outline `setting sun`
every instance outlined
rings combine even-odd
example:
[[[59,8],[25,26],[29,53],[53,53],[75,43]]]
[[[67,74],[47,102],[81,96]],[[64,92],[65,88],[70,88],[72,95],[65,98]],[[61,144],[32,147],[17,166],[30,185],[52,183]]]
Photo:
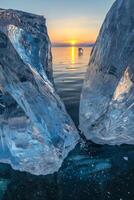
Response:
[[[74,45],[78,42],[76,40],[72,40],[70,41],[71,45]]]

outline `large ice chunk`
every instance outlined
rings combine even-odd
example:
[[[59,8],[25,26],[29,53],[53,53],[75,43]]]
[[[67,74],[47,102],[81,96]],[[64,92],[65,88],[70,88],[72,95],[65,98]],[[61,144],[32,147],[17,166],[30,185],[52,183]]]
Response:
[[[63,104],[49,81],[41,76],[33,65],[27,64],[21,59],[8,38],[4,33],[0,32],[0,92],[1,90],[0,99],[0,162],[9,163],[15,169],[29,172],[37,175],[44,174],[42,175],[53,173],[59,169],[63,160],[67,155],[75,146],[79,138],[77,131],[71,119],[67,113]]]
[[[86,137],[86,138],[91,140],[97,143],[108,144],[120,144],[125,143],[130,144],[134,144],[134,0],[116,0],[109,12],[104,22],[94,48],[93,48],[90,61],[85,80],[81,97],[80,108],[80,128]]]
[[[31,65],[31,67],[36,68],[36,69],[42,77],[46,78],[46,77],[45,73],[51,82],[52,80],[52,61],[51,50],[51,46],[49,38],[47,31],[46,23],[46,19],[42,16],[37,15],[15,10],[7,9],[9,10],[1,9],[0,10],[0,30],[6,34],[11,41],[14,47],[17,51],[22,59],[27,65],[27,63]]]

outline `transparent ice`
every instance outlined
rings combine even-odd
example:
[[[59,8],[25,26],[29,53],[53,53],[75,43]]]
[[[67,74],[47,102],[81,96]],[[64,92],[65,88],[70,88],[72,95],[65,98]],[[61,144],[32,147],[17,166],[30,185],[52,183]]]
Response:
[[[34,34],[27,30],[27,31],[20,26],[17,29],[17,24],[12,24],[13,19],[21,21],[23,26],[22,20],[27,24],[27,19],[31,19],[33,15],[21,12],[9,10],[2,10],[0,14],[0,25],[3,21],[3,28],[1,28],[0,37],[0,117],[0,162],[9,163],[15,170],[26,171],[38,175],[42,174],[43,175],[54,173],[59,169],[64,159],[75,146],[78,142],[79,136],[74,124],[67,113],[63,104],[50,81],[52,78],[52,71],[50,72],[51,53],[49,48],[50,44],[48,38],[42,42],[42,48],[40,42],[39,46],[34,43],[33,35],[37,39],[42,37],[42,33],[36,35],[36,28]],[[27,27],[31,30],[34,29],[34,24],[35,20],[32,20],[33,26]],[[9,19],[11,18],[11,24],[9,27]],[[8,20],[8,26],[6,26],[6,20]],[[44,53],[45,62],[43,59],[43,51]],[[10,18],[6,19],[6,16]]]
[[[134,0],[116,0],[106,17],[101,29],[94,48],[93,48],[90,61],[85,80],[81,97],[80,108],[80,128],[87,139],[94,141],[95,143],[108,144],[115,145],[115,144],[119,145],[123,143],[130,144],[134,144]]]

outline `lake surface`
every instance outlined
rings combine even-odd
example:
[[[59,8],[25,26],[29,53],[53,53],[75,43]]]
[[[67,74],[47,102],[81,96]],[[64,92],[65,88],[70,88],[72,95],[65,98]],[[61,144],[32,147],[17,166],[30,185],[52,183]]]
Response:
[[[0,200],[134,200],[134,146],[128,145],[114,146],[102,145],[97,145],[90,142],[88,143],[83,142],[77,145],[75,149],[71,152],[64,162],[59,172],[52,175],[42,176],[36,176],[25,173],[12,170],[10,165],[0,164]],[[84,54],[80,56],[78,54],[77,48],[74,47],[70,48],[52,48],[54,67],[53,65],[55,86],[59,94],[65,103],[67,110],[78,127],[78,116],[79,102],[82,85],[90,54],[91,48],[84,48]]]
[[[54,79],[56,88],[58,93],[64,102],[69,113],[73,119],[76,125],[78,125],[78,115],[80,95],[82,87],[82,85],[89,60],[90,54],[92,48],[84,48],[83,47],[84,51],[83,55],[79,55],[77,47],[68,47],[64,48],[54,47],[53,49],[52,47],[53,61]]]

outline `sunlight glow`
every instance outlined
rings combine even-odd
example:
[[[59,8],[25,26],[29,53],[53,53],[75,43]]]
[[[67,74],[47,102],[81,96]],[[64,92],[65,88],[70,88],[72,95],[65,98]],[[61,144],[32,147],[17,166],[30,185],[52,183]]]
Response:
[[[77,42],[76,40],[71,40],[70,42],[73,47]]]

